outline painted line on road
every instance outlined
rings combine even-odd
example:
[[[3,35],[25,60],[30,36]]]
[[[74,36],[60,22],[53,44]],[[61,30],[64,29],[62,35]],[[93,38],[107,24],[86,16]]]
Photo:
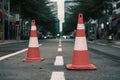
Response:
[[[96,42],[90,41],[86,41],[89,43],[94,43]]]
[[[42,46],[42,44],[39,44],[39,46]]]
[[[52,75],[50,80],[65,80],[64,72],[60,71],[61,72],[52,72]]]
[[[57,46],[61,47],[63,45],[60,44]]]
[[[7,58],[20,54],[28,50],[28,48],[21,50],[7,55],[0,57],[0,61],[1,61]]]
[[[1,61],[8,58],[22,53],[28,50],[28,48],[24,48],[26,49],[23,49],[13,53],[11,53],[7,55],[0,57],[0,61]],[[42,46],[42,44],[38,44],[41,46]]]
[[[112,45],[112,47],[120,48],[120,46]]]
[[[59,39],[59,43],[60,42],[63,40]]]
[[[63,66],[64,65],[63,56],[56,56],[56,59],[54,63],[55,66]]]
[[[62,43],[60,39],[59,43],[58,47],[59,45],[58,49],[58,52],[62,52]]]
[[[58,48],[58,52],[62,52],[62,48],[60,48],[62,47]]]
[[[106,46],[108,44],[101,43],[97,43],[95,44]]]

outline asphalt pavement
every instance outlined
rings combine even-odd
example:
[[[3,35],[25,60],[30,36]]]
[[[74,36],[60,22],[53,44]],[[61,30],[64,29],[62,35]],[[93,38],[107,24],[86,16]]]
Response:
[[[0,61],[0,80],[120,80],[119,73],[120,75],[120,69],[119,71],[120,66],[119,62],[120,60],[115,58],[116,57],[109,57],[108,55],[102,54],[100,53],[104,53],[102,52],[107,53],[104,49],[105,48],[109,48],[111,51],[108,51],[112,53],[112,51],[112,50],[117,49],[114,51],[119,52],[119,47],[117,48],[111,45],[106,44],[106,46],[104,42],[104,45],[99,43],[96,41],[92,42],[88,42],[89,51],[90,63],[95,65],[97,68],[97,70],[85,70],[79,71],[75,70],[75,71],[66,69],[66,65],[72,62],[73,53],[74,45],[74,40],[69,39],[61,40],[61,44],[59,39],[47,39],[49,40],[44,40],[40,41],[41,46],[39,47],[40,49],[40,53],[41,57],[45,58],[45,60],[40,62],[23,62],[23,60],[26,56],[27,54],[27,50],[21,53],[16,55]],[[61,60],[58,61],[58,63],[62,65],[55,65],[55,62],[57,62],[57,57]],[[102,48],[100,52],[99,50],[96,49],[98,48]],[[3,44],[0,45],[1,47]],[[21,45],[23,45],[22,42]],[[61,46],[58,45],[62,44],[61,45]],[[92,48],[94,49],[89,49]],[[62,49],[59,49],[60,48]],[[62,58],[64,59],[61,59]],[[61,62],[62,61],[64,62]]]

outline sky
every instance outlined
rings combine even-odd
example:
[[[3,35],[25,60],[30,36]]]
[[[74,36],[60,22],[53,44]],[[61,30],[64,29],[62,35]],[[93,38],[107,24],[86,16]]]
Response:
[[[56,0],[52,0],[50,1],[55,1],[56,2],[57,1],[58,11],[58,17],[60,21],[60,32],[62,32],[62,24],[64,21],[64,0]]]

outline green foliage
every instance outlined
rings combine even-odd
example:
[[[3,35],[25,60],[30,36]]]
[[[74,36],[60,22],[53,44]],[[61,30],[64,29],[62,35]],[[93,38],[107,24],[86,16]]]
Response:
[[[65,25],[66,23],[65,27],[67,28],[64,30],[67,30],[66,32],[66,33],[70,33],[69,32],[74,30],[75,28],[76,30],[77,22],[78,17],[77,17],[79,13],[83,13],[84,17],[84,21],[87,21],[91,18],[96,19],[102,16],[103,16],[102,12],[105,6],[105,2],[108,0],[74,0],[72,1],[78,3],[78,5],[76,6],[71,7],[71,9],[66,9],[70,12],[74,14],[70,15],[72,14],[65,14],[70,17],[65,18]],[[68,27],[70,29],[68,30],[67,31]],[[71,1],[70,2],[71,4]]]
[[[55,27],[55,23],[57,18],[56,16],[55,18],[51,11],[50,9],[52,9],[50,7],[46,6],[49,2],[48,0],[10,0],[11,14],[19,13],[21,18],[24,19],[36,19],[37,20],[37,24],[38,22],[42,27],[43,25],[45,29],[50,30],[51,30],[51,28],[55,29],[56,25]],[[53,23],[52,25],[50,24]]]

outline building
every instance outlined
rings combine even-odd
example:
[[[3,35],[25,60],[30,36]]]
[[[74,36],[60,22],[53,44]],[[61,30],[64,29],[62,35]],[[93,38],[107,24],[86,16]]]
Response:
[[[111,25],[113,29],[114,39],[116,40],[120,40],[120,1],[118,0],[119,1],[115,1],[112,3],[113,7],[113,13],[111,17]]]
[[[9,12],[10,14],[10,9],[8,8],[10,8],[9,4],[10,6],[9,0],[0,0],[0,40],[8,39],[9,37],[9,27],[8,26],[10,21],[10,17]]]

